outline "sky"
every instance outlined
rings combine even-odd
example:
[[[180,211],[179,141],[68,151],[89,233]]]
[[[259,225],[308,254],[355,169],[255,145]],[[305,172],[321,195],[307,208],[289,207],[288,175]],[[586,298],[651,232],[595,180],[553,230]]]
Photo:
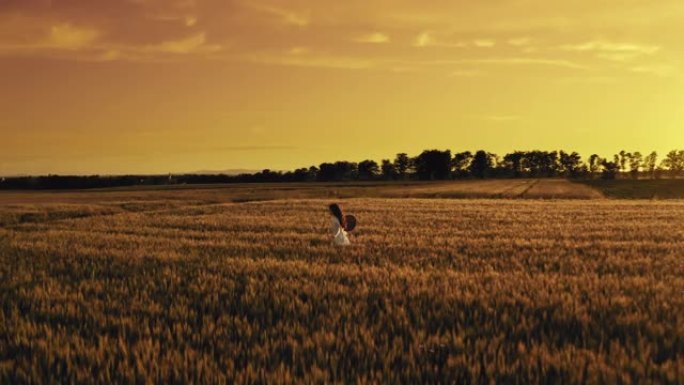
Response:
[[[621,150],[664,153],[684,146],[684,3],[680,0],[565,1],[545,0],[344,0],[0,0],[0,175],[161,173],[235,169],[292,169],[328,161],[393,158],[398,151],[416,155],[424,149],[485,150],[502,154],[515,150],[563,150],[608,156]]]

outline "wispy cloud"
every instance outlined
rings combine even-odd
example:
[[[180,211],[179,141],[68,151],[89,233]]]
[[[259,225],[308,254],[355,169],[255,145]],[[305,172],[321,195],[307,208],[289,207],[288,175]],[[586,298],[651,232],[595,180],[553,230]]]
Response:
[[[473,41],[473,45],[476,47],[483,48],[490,48],[495,46],[496,44],[497,43],[493,40],[489,39],[477,39]]]
[[[33,32],[33,34],[26,34],[21,41],[14,43],[0,41],[0,52],[25,54],[36,53],[45,51],[54,53],[56,51],[77,51],[91,48],[96,45],[101,34],[98,30],[88,27],[77,26],[71,23],[57,23]]]
[[[460,48],[464,48],[468,46],[468,43],[462,42],[447,42],[440,40],[436,39],[433,32],[425,31],[417,35],[413,42],[413,47],[441,47]]]
[[[288,50],[288,53],[291,55],[302,55],[310,53],[311,51],[308,47],[296,46],[298,47],[293,47]]]
[[[499,58],[492,58],[480,59],[464,60],[468,62],[487,64],[519,65],[532,65],[551,66],[575,69],[588,69],[588,67],[571,61],[558,59],[546,58],[511,57],[503,57]]]
[[[523,65],[552,66],[580,70],[586,70],[588,67],[572,61],[550,58],[543,58],[539,57],[535,58],[529,57],[486,57],[482,58],[474,58],[447,60],[422,61],[421,64],[426,65],[448,65],[471,64],[509,65],[515,65],[513,66]]]
[[[311,54],[307,53],[295,55],[290,54],[284,55],[269,53],[259,53],[255,54],[249,54],[237,60],[245,60],[260,64],[305,67],[321,68],[342,69],[355,70],[372,68],[376,66],[375,62],[371,60],[358,57],[315,54]]]
[[[250,2],[245,2],[244,4],[255,10],[277,16],[284,24],[300,27],[305,27],[309,25],[311,21],[308,13],[300,12],[265,4],[261,4]]]
[[[419,34],[415,39],[413,45],[417,47],[425,47],[430,45],[434,43],[434,39],[431,33],[426,31],[424,31]]]
[[[648,65],[632,67],[631,70],[632,72],[648,74],[664,77],[672,76],[676,74],[676,70],[673,66],[665,64],[658,65]]]
[[[208,53],[220,51],[223,47],[218,44],[207,44],[206,34],[204,31],[182,39],[176,40],[166,41],[156,45],[149,46],[147,49],[151,51],[157,51],[165,53],[180,54],[186,54],[199,52]]]
[[[597,57],[609,60],[618,61],[624,61],[645,55],[652,55],[658,52],[662,47],[654,45],[643,45],[631,43],[617,43],[599,40],[595,40],[577,44],[564,45],[560,48],[569,51],[593,53]]]
[[[484,74],[484,71],[475,69],[459,69],[454,71],[453,71],[448,75],[451,77],[475,77],[480,76]]]
[[[519,37],[517,38],[512,38],[507,40],[507,43],[512,46],[518,46],[518,47],[531,45],[532,39],[528,37]]]
[[[91,45],[98,37],[100,33],[96,30],[82,27],[78,27],[68,23],[63,23],[61,24],[53,25],[50,29],[48,45],[55,48],[66,49],[79,49]]]
[[[387,43],[390,41],[390,37],[383,33],[377,32],[359,36],[353,40],[361,43],[365,43],[378,44]]]

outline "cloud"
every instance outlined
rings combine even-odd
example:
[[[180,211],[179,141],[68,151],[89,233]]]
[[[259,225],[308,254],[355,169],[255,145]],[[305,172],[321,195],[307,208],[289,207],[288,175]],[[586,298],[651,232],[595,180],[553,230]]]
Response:
[[[289,53],[285,55],[269,53],[260,53],[250,54],[236,59],[245,60],[256,63],[268,65],[276,65],[302,67],[340,69],[356,70],[372,68],[376,66],[375,62],[371,60],[358,57],[348,56],[324,55],[314,55],[307,52],[303,52],[305,53],[293,55]]]
[[[293,47],[287,51],[291,55],[301,55],[310,53],[312,51],[308,48],[306,47],[296,46],[298,47]]]
[[[554,79],[555,82],[563,84],[609,84],[617,82],[619,78],[608,76],[567,76],[565,77],[561,77]]]
[[[521,37],[517,38],[512,38],[507,40],[507,43],[512,46],[519,46],[517,47],[524,46],[528,46],[532,41],[532,39],[528,37]]]
[[[447,60],[441,60],[423,61],[418,63],[425,65],[448,65],[471,64],[511,65],[529,65],[550,66],[585,70],[589,67],[570,61],[550,58],[510,57],[486,57],[484,58],[474,58]]]
[[[436,47],[464,48],[468,46],[468,44],[464,42],[457,42],[453,43],[441,41],[437,41],[435,37],[433,32],[426,32],[428,31],[420,33],[414,40],[413,45],[415,47],[429,47],[427,46]]]
[[[102,33],[97,29],[90,27],[77,26],[71,23],[54,23],[47,26],[41,25],[35,19],[27,18],[19,18],[14,21],[14,25],[21,23],[22,29],[15,29],[15,36],[3,36],[4,31],[0,26],[0,56],[26,56],[77,57],[96,51],[97,47],[101,44],[100,39]]]
[[[255,10],[279,17],[284,24],[300,27],[307,27],[310,23],[310,19],[309,15],[305,13],[301,13],[274,6],[263,4],[258,4],[250,2],[246,2],[245,5]]]
[[[419,47],[425,47],[430,45],[435,42],[430,32],[422,32],[415,38],[414,45],[414,46]]]
[[[648,55],[652,55],[658,52],[661,48],[660,46],[650,45],[642,45],[630,43],[617,43],[599,40],[595,40],[578,44],[561,46],[562,49],[569,51],[594,53],[596,57],[614,61],[625,61],[633,59],[640,56]]]
[[[649,65],[639,66],[631,68],[631,72],[649,74],[663,77],[667,77],[672,76],[676,74],[676,70],[673,66],[665,64],[659,65]]]
[[[185,24],[187,27],[191,27],[197,24],[198,18],[194,16],[186,16],[185,19]]]
[[[49,37],[49,41],[50,45],[56,48],[67,49],[77,49],[85,47],[94,42],[99,37],[99,32],[93,29],[76,27],[68,23],[63,23],[61,24],[53,25],[50,30]]]
[[[496,44],[497,43],[493,40],[489,39],[477,39],[473,41],[473,45],[476,47],[483,48],[490,48],[495,46]]]
[[[585,66],[571,61],[557,59],[543,58],[511,57],[506,57],[502,58],[490,58],[480,59],[464,60],[467,62],[469,61],[474,63],[491,64],[518,65],[534,65],[551,66],[575,69],[589,69]]]
[[[221,51],[223,47],[217,44],[206,44],[206,32],[201,32],[194,35],[182,39],[176,40],[166,41],[159,44],[147,47],[149,51],[156,51],[165,53],[180,54],[185,54],[201,52],[206,53],[216,52]]]
[[[475,77],[483,75],[484,73],[483,71],[475,69],[461,69],[453,71],[448,75],[451,77]]]
[[[378,32],[377,32],[357,37],[354,41],[362,43],[380,44],[389,42],[390,40],[389,36],[385,34]]]

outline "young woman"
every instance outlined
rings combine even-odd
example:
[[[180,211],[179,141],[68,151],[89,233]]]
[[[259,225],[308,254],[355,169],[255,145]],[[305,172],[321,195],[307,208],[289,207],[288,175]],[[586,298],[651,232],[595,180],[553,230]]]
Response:
[[[331,229],[334,238],[333,243],[337,246],[345,246],[350,245],[349,239],[345,230],[346,225],[344,216],[341,207],[337,204],[332,204],[328,207],[332,218]]]

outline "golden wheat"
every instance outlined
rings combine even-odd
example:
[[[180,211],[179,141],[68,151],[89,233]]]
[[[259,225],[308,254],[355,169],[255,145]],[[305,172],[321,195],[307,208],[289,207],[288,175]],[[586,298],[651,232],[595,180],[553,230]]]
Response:
[[[588,201],[352,199],[341,202],[361,223],[352,237],[353,246],[342,250],[331,246],[325,200],[284,200],[255,203],[218,203],[214,201],[134,200],[95,203],[6,205],[0,209],[0,303],[0,383],[283,383],[475,383],[682,384],[684,372],[684,201]]]

